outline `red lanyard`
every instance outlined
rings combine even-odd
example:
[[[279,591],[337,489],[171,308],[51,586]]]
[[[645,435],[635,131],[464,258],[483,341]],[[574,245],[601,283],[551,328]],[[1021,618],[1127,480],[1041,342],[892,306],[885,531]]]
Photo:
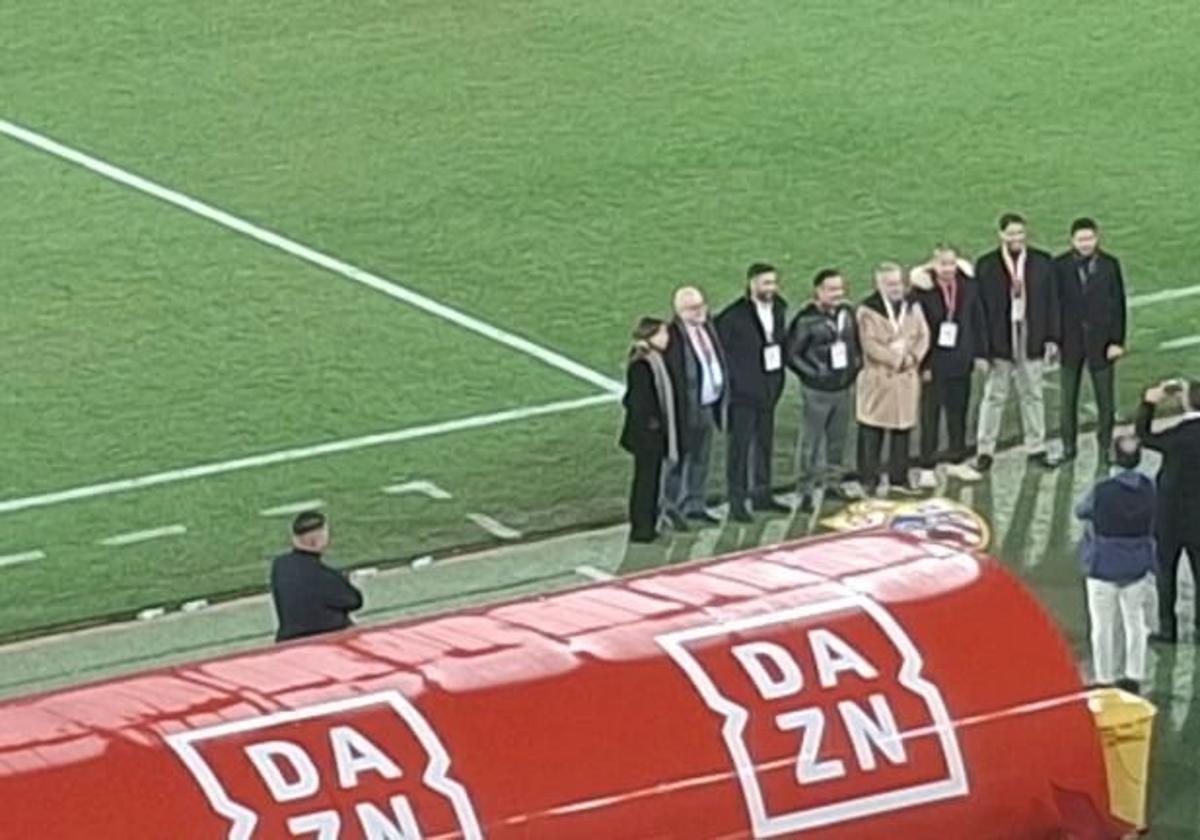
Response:
[[[958,291],[957,278],[950,282],[949,287],[938,280],[938,284],[946,307],[946,320],[953,320],[956,312],[956,303]]]

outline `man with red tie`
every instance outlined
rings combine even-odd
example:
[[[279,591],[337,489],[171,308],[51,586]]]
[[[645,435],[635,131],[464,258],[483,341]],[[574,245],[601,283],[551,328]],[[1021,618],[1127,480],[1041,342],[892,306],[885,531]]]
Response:
[[[709,318],[707,305],[701,290],[687,285],[675,291],[673,302],[675,315],[669,326],[671,337],[665,357],[675,388],[681,440],[681,458],[668,469],[664,482],[662,508],[676,530],[688,530],[688,520],[704,524],[719,524],[720,520],[708,512],[706,504],[708,464],[714,430],[724,427],[728,374],[721,344]]]

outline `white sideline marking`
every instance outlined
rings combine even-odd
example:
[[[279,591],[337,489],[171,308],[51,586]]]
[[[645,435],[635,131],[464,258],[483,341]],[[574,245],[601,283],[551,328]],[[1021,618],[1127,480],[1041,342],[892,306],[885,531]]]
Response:
[[[1195,335],[1166,341],[1160,344],[1158,349],[1163,350],[1172,350],[1181,349],[1197,345],[1200,345],[1200,335]]]
[[[602,570],[590,565],[582,565],[575,568],[575,572],[580,575],[593,581],[604,582],[614,580],[617,575]]]
[[[272,517],[285,516],[322,508],[325,504],[323,500],[317,499],[316,500],[300,501],[266,509],[260,511],[260,516],[267,517]]]
[[[1128,301],[1129,305],[1135,307],[1171,301],[1192,296],[1200,295],[1200,284],[1169,289],[1154,292],[1131,296]]]
[[[0,501],[0,514],[8,513],[170,483],[294,461],[498,424],[511,421],[575,410],[614,401],[618,398],[616,394],[602,394],[463,418],[388,432],[253,455],[220,462],[215,462],[31,496]]]
[[[625,389],[622,384],[563,355],[391,281],[226,212],[202,201],[164,186],[6,120],[0,119],[0,132],[18,141],[203,218],[316,266],[372,289],[537,359],[541,362],[612,393],[620,393]]]
[[[515,540],[522,536],[521,532],[508,526],[485,514],[477,513],[469,513],[466,518],[499,539],[508,540]]]
[[[99,540],[100,545],[111,547],[119,547],[143,542],[164,537],[184,535],[187,531],[186,525],[178,524],[121,534]]]
[[[451,499],[452,495],[436,484],[430,481],[418,480],[383,487],[382,491],[387,494],[402,495],[415,493],[424,495],[432,499],[445,500]]]
[[[38,550],[24,552],[0,556],[0,568],[41,560],[45,558],[45,552]]]

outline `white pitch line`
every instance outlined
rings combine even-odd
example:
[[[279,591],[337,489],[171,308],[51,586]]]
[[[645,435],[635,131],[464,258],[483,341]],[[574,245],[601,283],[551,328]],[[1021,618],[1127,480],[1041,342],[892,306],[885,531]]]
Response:
[[[602,570],[590,565],[582,565],[575,568],[575,572],[580,575],[593,581],[602,582],[610,581],[615,579],[616,575]]]
[[[466,518],[501,540],[513,540],[518,539],[522,536],[521,532],[508,526],[485,514],[477,513],[469,513]]]
[[[1175,350],[1200,345],[1200,334],[1191,336],[1174,339],[1163,342],[1159,345],[1159,350]]]
[[[618,398],[613,393],[586,397],[474,416],[365,436],[263,453],[239,458],[61,490],[37,495],[0,501],[0,514],[8,513],[171,483],[312,458],[498,424],[518,420],[575,410],[611,402]]]
[[[324,501],[319,499],[286,504],[266,509],[260,511],[260,516],[267,517],[275,517],[292,515],[311,510],[315,510],[324,507]]]
[[[45,552],[38,550],[24,552],[0,556],[0,568],[41,560],[45,558]]]
[[[451,494],[433,482],[422,480],[416,480],[387,486],[381,489],[383,493],[394,495],[420,494],[436,500],[447,500],[453,498]]]
[[[435,300],[413,290],[250,222],[195,198],[167,187],[9,121],[0,119],[0,133],[18,141],[217,224],[285,253],[379,292],[537,359],[550,366],[614,394],[624,392],[622,384],[555,351]]]
[[[1160,291],[1131,296],[1128,301],[1130,307],[1136,307],[1172,301],[1188,297],[1200,295],[1200,284],[1166,289]]]
[[[116,535],[100,540],[99,545],[111,547],[118,547],[130,545],[164,537],[184,535],[187,531],[186,525],[178,524],[159,527]]]

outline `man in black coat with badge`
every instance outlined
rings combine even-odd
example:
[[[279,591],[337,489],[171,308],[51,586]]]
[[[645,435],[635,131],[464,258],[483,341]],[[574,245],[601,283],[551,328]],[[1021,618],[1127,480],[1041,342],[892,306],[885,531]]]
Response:
[[[1100,466],[1106,464],[1111,447],[1115,417],[1115,364],[1125,352],[1126,328],[1126,297],[1120,261],[1099,248],[1099,233],[1096,221],[1081,217],[1071,224],[1071,250],[1057,257],[1055,263],[1060,301],[1061,333],[1061,388],[1062,392],[1061,427],[1064,460],[1074,459],[1077,450],[1078,404],[1084,364],[1088,368],[1097,405],[1097,439]]]
[[[965,481],[979,481],[982,476],[967,463],[966,431],[971,390],[971,377],[975,366],[985,367],[987,352],[985,316],[977,285],[971,277],[973,270],[970,263],[960,257],[951,245],[937,245],[929,262],[914,269],[911,275],[911,285],[928,325],[931,337],[930,349],[921,363],[920,445],[921,467],[917,485],[923,489],[934,489],[937,485],[935,469],[941,460],[939,449],[941,418],[945,417],[949,447],[944,456],[946,475]]]
[[[1057,464],[1047,456],[1043,388],[1044,365],[1057,360],[1060,325],[1059,302],[1053,259],[1047,252],[1028,246],[1025,219],[1017,213],[1005,213],[999,220],[1000,247],[980,257],[974,269],[985,316],[988,372],[979,409],[977,469],[985,472],[992,466],[1010,391],[1016,391],[1026,453],[1029,463],[1046,468]]]
[[[771,491],[771,466],[774,430],[774,412],[784,386],[783,343],[786,339],[786,303],[778,294],[779,283],[777,270],[768,263],[753,263],[747,271],[747,294],[728,306],[716,319],[717,332],[726,355],[729,377],[729,439],[727,449],[727,478],[731,519],[740,522],[752,521],[749,505],[760,511],[790,512],[789,508],[773,498]]]
[[[271,567],[270,581],[272,596],[278,620],[277,642],[345,629],[353,624],[349,615],[363,606],[363,598],[358,589],[351,584],[343,573],[324,564],[321,558],[330,541],[327,518],[318,511],[308,511],[297,515],[292,524],[292,550],[275,558]]]

